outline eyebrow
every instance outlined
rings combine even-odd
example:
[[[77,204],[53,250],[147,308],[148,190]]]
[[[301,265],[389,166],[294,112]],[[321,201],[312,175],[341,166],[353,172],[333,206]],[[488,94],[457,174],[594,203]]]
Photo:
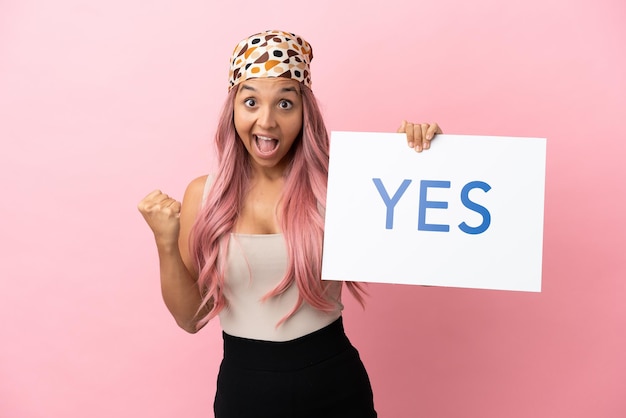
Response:
[[[299,90],[292,86],[288,87],[285,87],[280,90],[280,93],[293,92],[297,94],[301,93],[300,92]],[[241,84],[241,89],[245,90],[249,90],[254,92],[258,92],[257,91],[254,87],[244,84],[242,86]]]

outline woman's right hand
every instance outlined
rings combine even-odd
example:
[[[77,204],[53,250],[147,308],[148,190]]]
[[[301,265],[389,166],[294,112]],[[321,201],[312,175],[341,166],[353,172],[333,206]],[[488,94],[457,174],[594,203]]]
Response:
[[[180,221],[181,203],[158,190],[154,190],[138,203],[138,209],[150,227],[154,234],[157,244],[168,245],[177,244],[180,230]]]

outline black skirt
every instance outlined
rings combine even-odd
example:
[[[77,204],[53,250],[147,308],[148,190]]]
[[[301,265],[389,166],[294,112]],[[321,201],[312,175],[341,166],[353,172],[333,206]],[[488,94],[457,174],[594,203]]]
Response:
[[[220,367],[217,384],[217,391],[214,406],[215,418],[270,418],[334,418],[373,418],[378,417],[373,405],[373,397],[369,378],[357,351],[346,337],[341,317],[333,323],[317,331],[294,340],[283,342],[272,342],[235,337],[224,333],[224,357]]]

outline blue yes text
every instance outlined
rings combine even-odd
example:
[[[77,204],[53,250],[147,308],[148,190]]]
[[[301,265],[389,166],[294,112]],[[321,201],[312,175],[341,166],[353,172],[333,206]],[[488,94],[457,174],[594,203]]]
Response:
[[[450,232],[450,226],[446,224],[432,224],[426,222],[426,214],[428,209],[448,209],[448,201],[438,201],[428,200],[428,188],[445,188],[449,189],[451,186],[451,181],[431,180],[421,180],[420,184],[418,214],[418,230],[423,231]],[[491,223],[491,215],[488,209],[469,199],[469,193],[474,189],[479,189],[486,193],[491,190],[491,186],[485,182],[481,181],[470,181],[462,189],[460,195],[461,203],[468,209],[481,215],[482,219],[482,223],[477,226],[470,226],[466,222],[462,222],[457,226],[462,232],[474,235],[483,233],[488,229]],[[393,229],[394,215],[394,210],[399,200],[404,194],[413,180],[405,179],[391,197],[380,178],[372,178],[374,183],[386,207],[386,214],[385,229]]]

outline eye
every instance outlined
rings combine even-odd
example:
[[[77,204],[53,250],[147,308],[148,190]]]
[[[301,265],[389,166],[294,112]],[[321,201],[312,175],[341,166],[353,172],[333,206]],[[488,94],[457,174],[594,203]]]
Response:
[[[280,109],[287,110],[291,109],[293,106],[292,102],[288,100],[281,100],[278,105]]]
[[[244,104],[248,107],[253,107],[257,104],[256,103],[255,99],[251,98],[249,98],[244,100]]]

